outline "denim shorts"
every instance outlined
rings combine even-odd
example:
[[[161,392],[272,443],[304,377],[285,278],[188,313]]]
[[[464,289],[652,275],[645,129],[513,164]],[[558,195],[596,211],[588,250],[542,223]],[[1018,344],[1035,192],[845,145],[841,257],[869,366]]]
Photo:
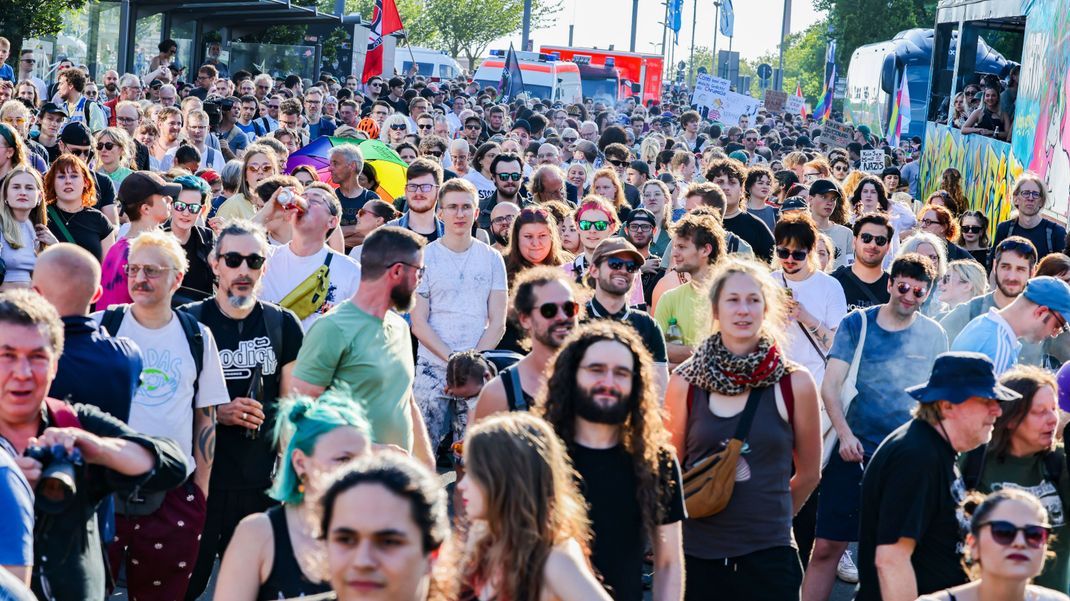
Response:
[[[816,536],[828,540],[846,542],[858,541],[863,466],[868,463],[869,456],[861,463],[846,462],[840,457],[838,443],[822,473],[816,525]]]

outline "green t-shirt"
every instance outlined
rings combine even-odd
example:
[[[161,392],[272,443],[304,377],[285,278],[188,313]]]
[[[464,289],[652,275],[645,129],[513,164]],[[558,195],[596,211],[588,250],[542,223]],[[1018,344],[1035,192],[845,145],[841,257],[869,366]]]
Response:
[[[1062,462],[1063,468],[1057,487],[1048,480],[1043,458],[1039,455],[1018,458],[1010,456],[1001,461],[990,454],[986,457],[983,470],[977,485],[977,490],[985,495],[1004,488],[1017,488],[1035,495],[1047,509],[1053,530],[1054,540],[1049,543],[1049,548],[1056,556],[1047,562],[1042,573],[1033,581],[1037,585],[1066,593],[1070,584],[1070,572],[1067,567],[1070,562],[1070,528],[1067,523],[1065,512],[1067,501],[1070,497],[1070,476],[1067,472],[1064,447],[1060,444],[1054,452],[1064,457]],[[966,453],[959,458],[959,466],[965,473]]]
[[[710,333],[712,310],[710,302],[704,287],[696,287],[692,281],[665,292],[658,301],[654,316],[664,333],[668,328],[670,319],[675,318],[682,333],[685,344],[689,346],[698,346]]]
[[[350,388],[355,399],[364,409],[371,426],[374,443],[397,445],[411,452],[413,445],[413,425],[410,412],[410,399],[414,373],[413,356],[408,325],[398,313],[390,312],[381,320],[361,310],[350,301],[346,301],[315,322],[306,335],[297,359],[294,376],[308,383],[329,388],[345,382]]]

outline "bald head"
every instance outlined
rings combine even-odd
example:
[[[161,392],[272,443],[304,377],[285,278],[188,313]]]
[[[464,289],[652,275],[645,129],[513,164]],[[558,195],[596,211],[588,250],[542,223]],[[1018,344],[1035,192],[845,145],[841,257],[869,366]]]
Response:
[[[51,246],[38,256],[33,273],[32,282],[33,288],[52,304],[62,317],[88,314],[90,305],[100,297],[101,268],[96,259],[87,251],[76,245],[68,243],[60,243]]]

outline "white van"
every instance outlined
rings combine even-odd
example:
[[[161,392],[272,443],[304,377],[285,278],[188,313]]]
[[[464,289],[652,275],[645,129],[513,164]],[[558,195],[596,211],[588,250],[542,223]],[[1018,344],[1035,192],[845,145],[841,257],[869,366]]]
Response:
[[[401,66],[400,73],[407,75],[412,67],[414,58],[418,68],[418,74],[433,81],[452,79],[462,74],[463,70],[458,62],[443,51],[417,47],[413,47],[411,55],[408,47],[398,46],[395,51],[395,62]]]
[[[582,102],[582,87],[579,68],[574,62],[556,61],[551,55],[529,52],[516,52],[520,68],[525,91],[530,97],[569,104]],[[479,85],[481,89],[486,87],[497,88],[500,82],[501,74],[504,67],[506,52],[501,50],[490,50],[491,57],[483,61],[474,74],[473,81]]]

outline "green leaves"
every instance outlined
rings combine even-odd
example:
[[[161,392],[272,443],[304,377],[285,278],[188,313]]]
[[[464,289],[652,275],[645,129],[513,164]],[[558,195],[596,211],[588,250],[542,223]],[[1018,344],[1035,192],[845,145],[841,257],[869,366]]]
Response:
[[[842,67],[841,72],[845,73],[852,54],[859,46],[889,40],[898,32],[916,27],[930,28],[934,26],[937,0],[812,0],[816,10],[828,12],[828,23],[832,26],[838,45],[836,63]]]

